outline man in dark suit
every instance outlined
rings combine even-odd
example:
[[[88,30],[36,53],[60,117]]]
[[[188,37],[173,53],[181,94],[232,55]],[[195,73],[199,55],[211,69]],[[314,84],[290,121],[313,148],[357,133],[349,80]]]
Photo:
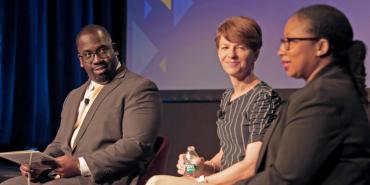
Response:
[[[76,41],[80,66],[84,68],[89,77],[88,81],[78,88],[69,93],[63,105],[60,128],[53,142],[49,144],[44,153],[56,157],[56,168],[51,172],[56,176],[52,178],[45,178],[45,175],[35,170],[30,169],[28,165],[22,165],[20,169],[23,176],[13,178],[2,184],[26,184],[29,172],[35,184],[40,184],[40,180],[48,184],[134,184],[152,156],[152,147],[159,128],[161,103],[157,87],[154,83],[128,70],[117,58],[118,52],[111,40],[110,34],[103,27],[96,25],[89,25],[84,27],[76,37]]]

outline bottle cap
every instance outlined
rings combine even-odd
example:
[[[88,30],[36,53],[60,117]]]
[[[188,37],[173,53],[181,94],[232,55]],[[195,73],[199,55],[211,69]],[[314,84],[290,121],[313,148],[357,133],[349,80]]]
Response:
[[[190,150],[194,151],[195,149],[195,147],[193,146],[188,146],[187,148],[188,152]]]

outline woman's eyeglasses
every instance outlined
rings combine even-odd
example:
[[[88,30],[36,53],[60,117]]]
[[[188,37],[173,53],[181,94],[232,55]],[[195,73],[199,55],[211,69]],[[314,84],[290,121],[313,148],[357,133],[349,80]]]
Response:
[[[282,38],[280,41],[284,48],[284,49],[288,51],[290,48],[290,42],[305,41],[317,41],[321,38],[317,37],[306,37],[308,38],[301,37],[303,38],[295,37],[296,38],[290,37],[285,37],[287,38]]]

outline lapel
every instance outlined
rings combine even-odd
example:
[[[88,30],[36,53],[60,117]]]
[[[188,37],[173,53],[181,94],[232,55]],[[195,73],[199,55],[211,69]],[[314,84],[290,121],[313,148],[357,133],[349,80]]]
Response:
[[[66,123],[68,123],[68,133],[65,135],[70,137],[67,139],[68,147],[69,145],[69,140],[72,135],[74,125],[77,120],[78,115],[78,111],[80,104],[80,103],[84,96],[85,92],[88,87],[90,83],[90,79],[89,81],[85,82],[81,87],[76,90],[76,96],[73,96],[70,102],[72,102],[72,104],[70,108],[70,116],[67,116],[67,120]]]
[[[275,130],[277,126],[282,115],[285,114],[285,111],[287,107],[287,103],[288,104],[286,100],[284,100],[280,106],[280,110],[277,115],[276,119],[272,122],[270,128],[269,127],[263,139],[262,147],[261,148],[258,159],[256,165],[256,171],[262,167],[262,161],[265,160],[267,152],[267,149],[271,139],[271,137]],[[279,123],[282,124],[284,123]]]
[[[256,167],[256,171],[260,171],[258,170],[264,168],[263,163],[264,160],[266,160],[267,154],[267,150],[269,143],[270,145],[271,138],[273,134],[276,130],[278,124],[286,124],[284,119],[285,119],[287,109],[289,102],[285,100],[284,100],[281,105],[279,113],[277,117],[273,122],[271,126],[266,133],[263,142],[257,162]],[[320,71],[319,72],[313,80],[308,83],[302,88],[300,89],[308,88],[306,87],[312,85],[314,81],[328,75],[335,73],[339,70],[341,70],[340,67],[334,64],[329,64]],[[293,94],[295,94],[301,90],[299,89],[291,95],[290,97],[294,96]],[[343,72],[338,73],[343,75]],[[281,119],[283,119],[283,122],[280,122]]]
[[[73,145],[72,151],[76,150],[75,149],[79,144],[79,142],[92,121],[92,119],[95,115],[96,113],[98,114],[97,110],[99,106],[112,90],[113,90],[122,82],[118,79],[125,77],[124,76],[127,70],[123,65],[117,70],[117,73],[113,80],[105,85],[98,95],[89,109],[86,115],[79,131],[74,142],[74,147]]]

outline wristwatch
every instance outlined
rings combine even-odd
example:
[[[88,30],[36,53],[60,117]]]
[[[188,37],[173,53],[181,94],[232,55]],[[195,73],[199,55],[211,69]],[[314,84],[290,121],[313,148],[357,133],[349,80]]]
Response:
[[[204,175],[202,175],[198,177],[197,180],[198,183],[207,183],[207,181]]]

